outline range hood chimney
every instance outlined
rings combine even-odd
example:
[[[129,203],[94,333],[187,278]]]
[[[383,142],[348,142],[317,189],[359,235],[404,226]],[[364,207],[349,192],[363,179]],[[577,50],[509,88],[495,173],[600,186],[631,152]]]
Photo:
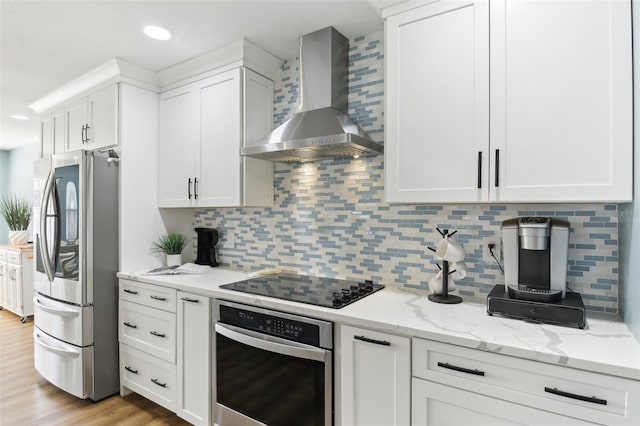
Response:
[[[372,140],[347,114],[348,82],[348,61],[349,43],[347,38],[331,27],[302,36],[300,42],[299,112],[255,144],[241,148],[241,155],[249,157],[281,162],[302,162],[341,157],[356,157],[382,154],[383,146]]]

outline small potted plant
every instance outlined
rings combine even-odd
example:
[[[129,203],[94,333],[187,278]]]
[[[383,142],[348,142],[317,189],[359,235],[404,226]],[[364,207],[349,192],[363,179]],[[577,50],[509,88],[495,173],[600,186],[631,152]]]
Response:
[[[180,234],[170,233],[170,234],[161,236],[157,241],[152,244],[152,252],[161,253],[165,253],[167,266],[180,265],[182,264],[182,258],[181,253],[185,246],[186,242],[186,237]]]
[[[31,217],[31,206],[28,200],[15,195],[6,199],[4,196],[0,204],[0,213],[3,217],[8,225],[10,231],[9,234],[9,239],[12,245],[25,245],[29,240],[29,234],[28,229]]]

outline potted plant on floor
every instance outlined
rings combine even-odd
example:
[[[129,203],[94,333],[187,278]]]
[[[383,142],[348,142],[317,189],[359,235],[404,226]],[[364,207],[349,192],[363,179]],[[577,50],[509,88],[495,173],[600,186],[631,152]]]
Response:
[[[9,229],[9,239],[12,244],[17,246],[26,244],[29,240],[29,234],[28,229],[31,217],[31,206],[28,200],[14,194],[13,196],[8,198],[4,197],[0,203],[0,213],[3,217],[8,225]]]
[[[182,258],[181,253],[185,246],[186,242],[186,237],[180,234],[170,233],[170,234],[161,236],[158,240],[152,244],[152,251],[158,253],[165,253],[167,266],[180,265],[182,264]]]

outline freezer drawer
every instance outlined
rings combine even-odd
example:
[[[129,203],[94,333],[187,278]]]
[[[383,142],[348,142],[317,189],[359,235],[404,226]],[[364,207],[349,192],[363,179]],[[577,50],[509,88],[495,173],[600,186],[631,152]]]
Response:
[[[36,370],[48,381],[63,390],[79,398],[87,398],[92,394],[93,346],[82,348],[67,344],[45,334],[36,327],[34,331],[34,361]]]
[[[34,320],[35,324],[39,329],[52,336],[62,341],[81,347],[87,346],[93,344],[92,327],[92,306],[82,307],[68,304],[53,300],[43,296],[37,295],[34,298]]]

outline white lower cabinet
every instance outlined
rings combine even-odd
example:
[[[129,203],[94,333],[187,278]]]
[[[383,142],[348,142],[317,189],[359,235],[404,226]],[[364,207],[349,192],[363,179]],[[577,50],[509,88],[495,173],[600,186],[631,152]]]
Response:
[[[640,424],[640,407],[635,402],[640,400],[640,381],[633,380],[476,350],[422,339],[414,338],[412,344],[412,425],[419,425],[489,425],[510,424],[539,425],[589,424],[630,425]]]
[[[177,304],[177,395],[176,413],[184,419],[196,425],[209,425],[211,417],[211,377],[210,370],[211,340],[210,301],[208,297],[182,292],[178,292]]]
[[[172,411],[176,410],[177,387],[176,366],[176,290],[164,287],[124,280],[120,280],[119,291],[119,318],[120,376],[121,395],[125,395],[133,391]],[[136,302],[131,303],[132,297]]]
[[[347,326],[340,326],[340,365],[339,370],[340,402],[339,417],[341,426],[358,425],[368,426],[379,425],[389,426],[396,425],[408,425],[410,421],[410,338]]]
[[[28,316],[33,314],[33,252],[31,249],[24,251],[19,248],[14,248],[11,246],[5,246],[5,248],[0,248],[0,307],[8,310],[20,316],[22,321],[25,322]]]
[[[194,425],[210,425],[211,413],[210,338],[210,301],[208,297],[178,291],[171,288],[121,279],[120,284],[119,317],[120,368],[121,396],[133,391],[172,411]]]
[[[121,385],[145,397],[170,410],[175,411],[177,394],[176,389],[176,364],[163,360],[136,349],[127,345],[120,344]]]
[[[518,425],[528,425],[532,424],[545,425],[587,425],[596,423],[586,422],[513,403],[474,393],[441,384],[414,378],[412,382],[412,425],[452,426],[467,425],[481,426]]]

